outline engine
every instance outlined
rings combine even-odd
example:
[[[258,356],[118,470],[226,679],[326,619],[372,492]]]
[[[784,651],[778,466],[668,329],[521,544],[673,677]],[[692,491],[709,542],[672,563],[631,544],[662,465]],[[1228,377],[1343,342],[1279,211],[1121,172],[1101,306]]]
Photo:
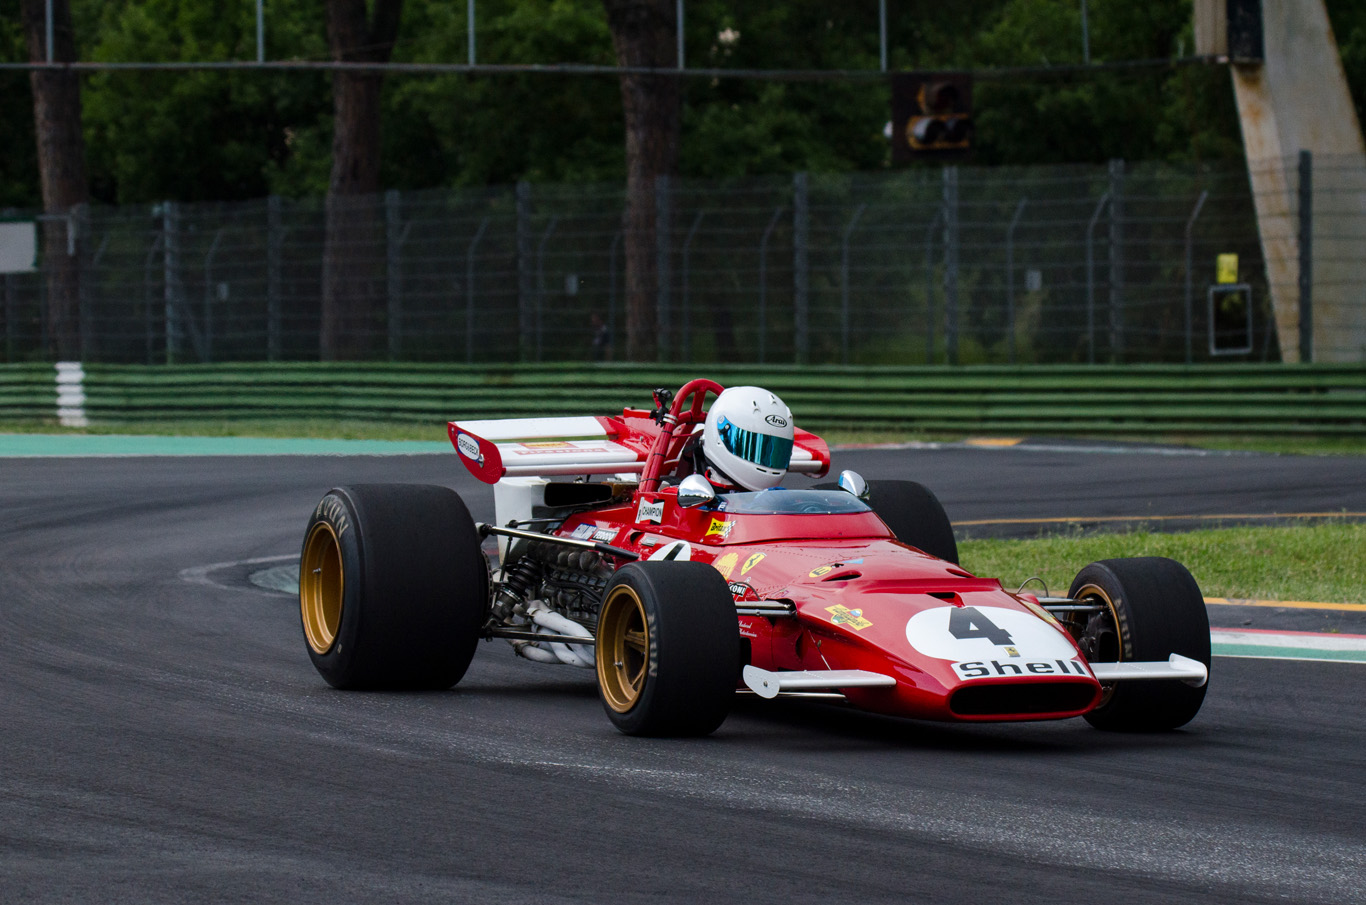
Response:
[[[553,636],[583,638],[585,643],[578,644],[555,640],[516,639],[511,641],[516,654],[540,662],[557,662],[587,668],[595,667],[593,640],[603,593],[614,571],[601,554],[593,550],[580,550],[551,542],[531,541],[516,559],[507,566],[496,583],[490,624]]]

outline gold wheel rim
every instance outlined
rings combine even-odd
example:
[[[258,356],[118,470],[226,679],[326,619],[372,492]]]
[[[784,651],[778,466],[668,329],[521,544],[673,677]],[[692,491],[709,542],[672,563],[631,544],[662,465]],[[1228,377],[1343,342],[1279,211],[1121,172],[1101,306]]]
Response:
[[[623,585],[615,588],[604,602],[600,611],[596,651],[596,662],[599,685],[605,701],[614,712],[625,713],[634,707],[643,691],[649,666],[650,633],[644,606],[638,594],[632,589]]]
[[[1123,639],[1120,634],[1118,617],[1113,602],[1103,589],[1093,584],[1086,584],[1073,597],[1078,600],[1094,600],[1104,605],[1109,613],[1111,623],[1116,635],[1116,662],[1122,662],[1124,653]],[[1096,707],[1102,706],[1110,701],[1115,689],[1115,683],[1102,683],[1102,696]],[[1084,624],[1079,627],[1076,637],[1080,641],[1081,633],[1086,629]]]
[[[340,547],[334,528],[326,522],[318,522],[313,526],[306,540],[300,564],[300,599],[302,622],[307,642],[312,650],[319,655],[326,654],[333,645],[340,627],[343,607],[344,579]]]

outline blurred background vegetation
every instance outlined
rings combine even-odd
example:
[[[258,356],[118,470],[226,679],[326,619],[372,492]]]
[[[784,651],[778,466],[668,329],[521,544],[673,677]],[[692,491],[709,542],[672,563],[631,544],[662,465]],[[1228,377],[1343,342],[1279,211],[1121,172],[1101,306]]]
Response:
[[[105,203],[319,196],[327,192],[332,112],[329,76],[322,72],[123,71],[88,74],[83,81],[84,123],[93,200]],[[536,181],[621,181],[625,175],[619,83],[614,76],[527,75],[394,75],[384,80],[384,187],[410,189]],[[977,82],[974,164],[1097,162],[1115,158],[1188,162],[1241,161],[1241,143],[1228,72],[1221,66],[1181,66],[1031,75]],[[799,82],[690,78],[686,81],[680,175],[707,178],[771,173],[872,171],[891,166],[883,129],[890,116],[890,90],[883,80]],[[879,63],[877,3],[799,3],[787,0],[688,0],[685,23],[687,66],[754,69],[876,69]],[[1081,61],[1080,4],[1073,0],[963,0],[950,4],[889,0],[889,69],[995,68],[1076,64]],[[86,61],[254,60],[255,4],[183,0],[72,0],[79,54]],[[479,63],[615,63],[605,15],[599,0],[477,0]],[[1174,58],[1193,54],[1190,0],[1088,0],[1092,62]],[[0,207],[40,207],[28,73],[0,71],[0,119],[6,139],[0,157]],[[406,0],[394,62],[464,62],[467,57],[466,4],[447,0]],[[267,59],[327,60],[324,0],[273,0],[267,6]],[[1328,0],[1327,4],[1359,114],[1366,113],[1366,5],[1357,0]],[[0,0],[0,60],[26,60],[19,22],[19,0]]]

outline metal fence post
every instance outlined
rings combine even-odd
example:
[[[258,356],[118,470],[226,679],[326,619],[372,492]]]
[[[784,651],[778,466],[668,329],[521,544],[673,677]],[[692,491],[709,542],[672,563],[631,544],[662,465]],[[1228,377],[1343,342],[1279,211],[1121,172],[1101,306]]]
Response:
[[[204,281],[204,317],[203,342],[199,351],[203,362],[210,364],[213,360],[213,303],[216,290],[213,269],[214,260],[225,232],[225,228],[219,228],[216,233],[205,256],[203,267]]]
[[[1094,256],[1094,229],[1103,210],[1110,200],[1108,191],[1100,199],[1088,224],[1086,234],[1086,287],[1087,309],[1086,313],[1087,329],[1087,346],[1088,364],[1095,364],[1095,344],[1094,340],[1095,326]]]
[[[936,211],[927,228],[924,241],[925,255],[924,259],[925,279],[926,327],[926,364],[934,364],[935,328],[933,250],[934,235],[944,214],[942,204]]]
[[[282,251],[285,232],[282,223],[282,198],[273,194],[267,200],[266,269],[266,282],[267,300],[266,323],[267,360],[272,362],[280,360],[282,353],[281,329],[282,283]]]
[[[1020,199],[1007,230],[1006,240],[1007,327],[1008,362],[1014,364],[1016,360],[1015,293],[1014,277],[1015,273],[1014,260],[1014,234],[1028,202],[1028,198]]]
[[[841,360],[843,364],[848,364],[850,360],[849,348],[850,332],[850,293],[849,289],[850,241],[853,232],[867,207],[866,203],[859,205],[843,231],[841,245]]]
[[[1208,191],[1203,189],[1186,223],[1185,239],[1185,360],[1188,365],[1193,362],[1193,230],[1197,219],[1208,197]]]
[[[795,363],[804,364],[809,360],[809,181],[807,172],[797,172],[793,178],[793,284],[794,357]]]
[[[518,283],[519,359],[524,362],[530,360],[533,352],[534,300],[534,277],[532,265],[530,223],[531,211],[531,184],[525,181],[519,181],[516,186],[516,239]]]
[[[672,197],[670,179],[667,175],[656,176],[655,185],[656,217],[655,226],[656,248],[657,314],[657,331],[658,361],[670,361],[670,343],[672,331],[670,304],[670,291],[671,275],[670,271],[672,214],[671,207]]]
[[[152,290],[154,261],[157,254],[164,246],[165,232],[158,232],[157,236],[150,249],[144,261],[144,317],[145,339],[145,363],[149,365],[154,364],[155,348],[154,307],[155,295]]]
[[[535,360],[539,362],[543,359],[544,322],[544,314],[546,289],[544,274],[544,262],[546,246],[558,227],[559,217],[551,219],[538,244],[536,255],[536,295],[535,318]]]
[[[1300,361],[1307,364],[1313,362],[1313,308],[1312,304],[1313,284],[1312,266],[1313,260],[1313,214],[1312,151],[1300,150],[1298,162],[1299,186],[1298,226],[1299,274],[1299,333]]]
[[[489,217],[484,217],[466,250],[466,284],[465,288],[466,304],[466,363],[472,363],[474,359],[475,313],[475,300],[476,294],[474,254],[490,222]]]
[[[624,235],[624,230],[618,230],[614,235],[609,247],[609,284],[608,315],[607,319],[608,333],[614,344],[617,338],[616,325],[616,314],[618,306],[618,271],[617,267],[618,251],[623,241]]]
[[[401,218],[401,196],[397,190],[387,190],[384,196],[386,223],[386,267],[388,356],[391,361],[398,360],[402,354],[403,326],[404,315],[403,304],[403,288],[402,249],[412,223],[403,224]]]
[[[1125,166],[1123,159],[1114,159],[1109,162],[1110,197],[1109,244],[1110,283],[1109,290],[1109,325],[1111,362],[1116,363],[1122,360],[1124,352],[1123,251],[1123,197]]]
[[[93,268],[97,258],[89,260],[89,267],[85,266],[85,253],[90,245],[92,224],[89,205],[82,203],[74,206],[70,213],[68,254],[76,256],[78,273],[77,290],[78,303],[77,320],[80,355],[83,362],[90,359],[96,346],[96,330],[93,317],[91,293],[94,280]],[[73,241],[77,236],[84,240],[80,242]],[[103,252],[104,246],[102,242],[99,251]],[[104,243],[109,241],[106,235]]]
[[[946,166],[943,171],[944,213],[945,312],[946,316],[945,333],[947,364],[958,365],[959,323],[958,271],[959,259],[959,213],[958,168],[954,166]]]
[[[682,248],[680,313],[682,337],[682,362],[692,362],[691,345],[690,265],[690,250],[693,239],[705,216],[706,211],[699,211],[688,231]]]
[[[16,338],[14,332],[15,306],[12,276],[6,273],[3,277],[3,299],[5,326],[5,361],[10,362],[15,361],[16,349]]]
[[[163,274],[165,356],[166,364],[176,363],[181,358],[181,299],[183,292],[180,270],[181,241],[180,236],[180,212],[177,202],[167,201],[162,204],[164,241]]]
[[[778,207],[773,213],[762,236],[759,252],[758,332],[758,363],[764,363],[766,355],[767,323],[767,248],[770,237],[784,211],[783,207]]]

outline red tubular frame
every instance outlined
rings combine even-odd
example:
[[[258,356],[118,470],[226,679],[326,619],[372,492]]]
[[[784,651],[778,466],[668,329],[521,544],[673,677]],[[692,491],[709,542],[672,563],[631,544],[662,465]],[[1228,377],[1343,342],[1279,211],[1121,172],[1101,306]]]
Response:
[[[657,491],[660,479],[660,472],[668,454],[675,428],[679,424],[697,424],[703,420],[703,405],[708,391],[719,395],[725,388],[710,379],[700,378],[689,381],[680,389],[663,421],[662,428],[652,447],[641,477],[639,493],[652,493]],[[694,399],[687,415],[682,414],[683,405],[691,395]]]

